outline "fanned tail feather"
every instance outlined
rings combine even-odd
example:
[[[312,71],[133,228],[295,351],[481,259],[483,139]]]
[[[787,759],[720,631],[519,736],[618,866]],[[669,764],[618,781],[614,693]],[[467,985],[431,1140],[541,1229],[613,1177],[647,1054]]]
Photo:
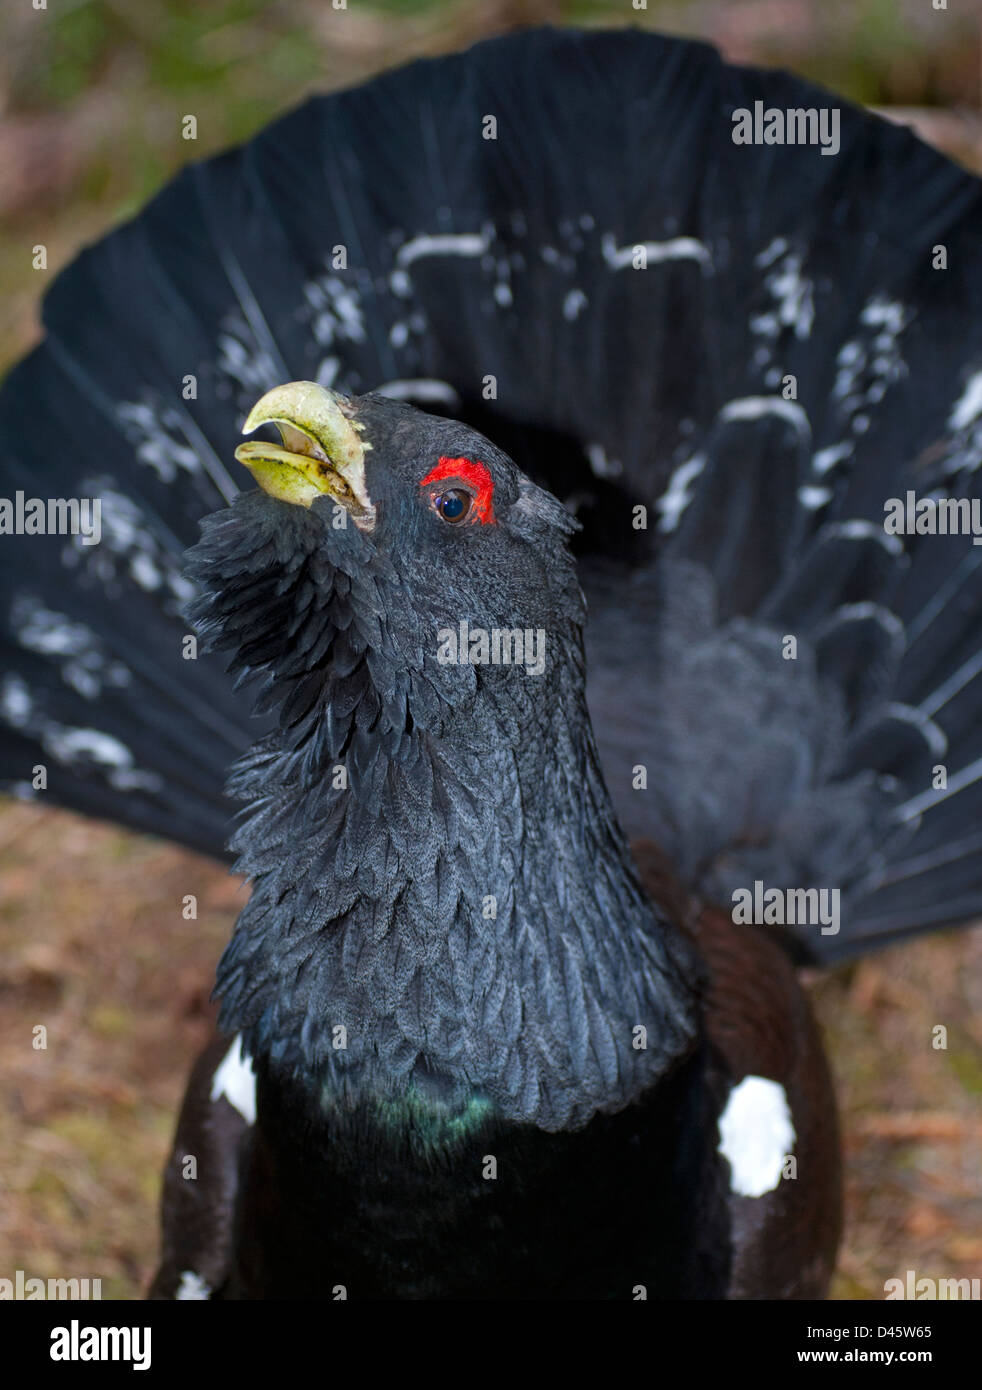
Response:
[[[709,47],[644,34],[543,32],[508,37],[306,104],[241,149],[184,172],[136,219],[81,256],[45,300],[46,342],[10,375],[0,397],[2,494],[102,500],[102,540],[36,535],[2,537],[0,759],[6,786],[29,795],[37,763],[46,766],[51,799],[220,854],[227,831],[224,770],[260,730],[213,658],[189,659],[181,558],[203,516],[225,504],[243,482],[230,456],[246,411],[265,389],[304,377],[347,391],[382,389],[476,424],[580,514],[584,581],[591,604],[591,703],[614,800],[629,831],[658,838],[697,889],[719,898],[754,876],[788,886],[837,885],[845,892],[842,932],[802,938],[814,955],[826,958],[982,913],[982,551],[969,537],[888,536],[883,503],[907,491],[977,499],[982,448],[981,185],[912,137],[788,76],[727,67]],[[841,150],[734,145],[732,111],[761,100],[770,107],[838,107]],[[497,113],[497,139],[481,138],[486,113]]]

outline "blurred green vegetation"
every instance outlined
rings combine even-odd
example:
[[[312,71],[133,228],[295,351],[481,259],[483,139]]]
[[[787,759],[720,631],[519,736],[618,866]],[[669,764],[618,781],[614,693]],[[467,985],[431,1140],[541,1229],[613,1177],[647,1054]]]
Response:
[[[634,9],[631,0],[354,0],[342,10],[331,0],[55,0],[42,12],[22,1],[5,6],[0,22],[0,103],[9,130],[53,117],[80,117],[75,132],[66,132],[69,169],[59,150],[52,160],[52,194],[103,207],[112,221],[143,202],[179,164],[243,139],[311,90],[344,84],[415,53],[441,51],[517,25],[539,23],[636,24],[708,39],[734,59],[786,65],[858,101],[876,105],[978,105],[980,71],[978,24],[963,6],[935,12],[927,0],[648,0],[645,10]],[[187,107],[199,118],[199,140],[192,146],[180,139],[180,119]],[[19,202],[16,188],[0,192],[0,217]]]

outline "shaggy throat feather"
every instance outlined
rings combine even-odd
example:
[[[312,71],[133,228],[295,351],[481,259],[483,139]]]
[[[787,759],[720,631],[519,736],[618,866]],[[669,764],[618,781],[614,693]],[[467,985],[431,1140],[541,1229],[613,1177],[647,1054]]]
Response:
[[[491,1113],[551,1130],[580,1126],[598,1112],[617,1111],[655,1083],[689,1046],[695,1029],[691,963],[673,929],[657,920],[637,881],[600,777],[588,723],[568,720],[570,701],[546,701],[554,714],[522,751],[469,719],[466,737],[405,737],[394,756],[353,750],[356,769],[344,785],[328,774],[315,787],[297,785],[296,758],[262,744],[241,767],[235,790],[254,804],[235,842],[255,889],[218,971],[224,1027],[244,1032],[248,1050],[309,1079],[334,1107],[374,1106],[391,1116],[423,1103],[454,1118]]]

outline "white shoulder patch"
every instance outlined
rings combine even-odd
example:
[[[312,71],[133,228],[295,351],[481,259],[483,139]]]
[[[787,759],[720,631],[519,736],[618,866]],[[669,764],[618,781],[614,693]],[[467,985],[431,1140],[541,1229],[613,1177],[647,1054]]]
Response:
[[[209,1285],[196,1272],[190,1271],[184,1271],[181,1275],[180,1284],[175,1295],[175,1299],[180,1301],[199,1300],[208,1300],[211,1292]]]
[[[742,1196],[759,1197],[776,1188],[780,1182],[786,1157],[792,1153],[796,1136],[784,1088],[777,1082],[757,1076],[746,1076],[732,1091],[718,1123],[720,1139],[717,1151],[729,1161],[731,1169],[730,1191]]]
[[[216,1101],[223,1095],[250,1125],[256,1120],[256,1081],[252,1061],[242,1053],[241,1036],[237,1035],[213,1077],[210,1094],[211,1101]]]

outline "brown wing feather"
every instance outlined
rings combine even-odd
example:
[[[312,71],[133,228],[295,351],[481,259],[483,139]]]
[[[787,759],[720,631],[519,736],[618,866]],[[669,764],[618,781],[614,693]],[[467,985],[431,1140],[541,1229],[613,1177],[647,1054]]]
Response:
[[[154,1300],[175,1299],[184,1275],[194,1275],[212,1291],[220,1290],[227,1277],[231,1259],[232,1223],[239,1176],[240,1149],[251,1126],[223,1095],[211,1100],[212,1079],[234,1040],[218,1034],[194,1065],[178,1121],[174,1143],[165,1168],[161,1206],[162,1220],[161,1262],[147,1297]],[[185,1178],[186,1160],[190,1155],[196,1159],[196,1178]]]
[[[727,912],[690,901],[675,879],[664,856],[651,841],[637,841],[632,848],[647,890],[666,914],[689,927],[708,968],[705,1017],[707,1031],[736,1085],[746,1076],[761,1076],[778,1082],[784,1087],[796,1134],[797,1178],[781,1181],[775,1190],[760,1197],[730,1196],[734,1257],[729,1297],[740,1299],[822,1298],[827,1293],[841,1230],[841,1165],[837,1112],[833,1084],[815,1018],[791,961],[779,944],[757,926],[736,926]]]

